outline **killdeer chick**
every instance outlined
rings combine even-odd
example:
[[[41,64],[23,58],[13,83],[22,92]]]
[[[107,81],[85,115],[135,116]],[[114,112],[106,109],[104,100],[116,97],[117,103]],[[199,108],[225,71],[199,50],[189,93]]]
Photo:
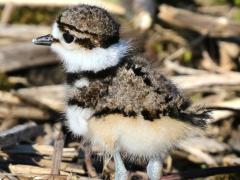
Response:
[[[163,160],[170,151],[185,139],[194,135],[205,125],[208,117],[206,112],[188,111],[189,104],[188,100],[184,98],[175,86],[171,82],[158,72],[155,72],[148,62],[143,57],[130,52],[131,47],[128,42],[120,38],[119,33],[119,24],[112,18],[108,12],[101,8],[87,5],[80,5],[65,10],[59,16],[54,24],[51,34],[34,39],[32,42],[38,45],[49,45],[54,52],[58,54],[64,65],[67,77],[66,94],[66,109],[65,109],[67,124],[72,133],[78,136],[82,136],[93,144],[101,147],[102,151],[114,156],[115,166],[115,179],[122,180],[127,178],[127,172],[122,159],[126,157],[135,160],[143,158],[148,160],[147,173],[151,180],[156,180],[160,178],[162,173]]]

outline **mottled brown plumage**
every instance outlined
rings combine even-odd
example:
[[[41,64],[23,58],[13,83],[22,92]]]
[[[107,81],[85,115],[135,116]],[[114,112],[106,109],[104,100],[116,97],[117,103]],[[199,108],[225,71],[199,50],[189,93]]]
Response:
[[[78,41],[81,45],[82,43],[87,44],[92,44],[96,45],[93,47],[106,47],[115,42],[119,40],[119,24],[112,18],[108,12],[98,7],[86,5],[81,5],[73,7],[67,9],[61,13],[57,20],[58,24],[63,31],[68,32],[78,38]]]
[[[69,104],[76,104],[82,107],[94,109],[95,115],[99,116],[111,113],[118,113],[123,114],[126,116],[142,116],[147,120],[152,120],[161,118],[163,116],[168,116],[181,119],[185,121],[190,120],[189,122],[193,122],[187,115],[186,108],[190,107],[188,99],[184,98],[175,86],[161,74],[154,71],[153,70],[147,61],[139,56],[131,56],[123,59],[121,63],[110,73],[110,71],[106,70],[94,75],[88,72],[82,72],[75,76],[76,80],[85,76],[91,79],[88,87],[79,88],[75,95],[69,99]],[[200,126],[204,125],[204,119],[199,119],[194,121],[194,124]]]
[[[180,111],[183,107],[186,100],[182,97],[173,84],[162,76],[157,77],[157,74],[153,74],[152,68],[148,65],[144,59],[136,56],[130,59],[122,68],[121,66],[115,75],[111,80],[108,90],[107,95],[103,96],[99,101],[96,107],[97,112],[100,112],[104,110],[110,110],[110,111],[115,109],[123,112],[127,115],[146,115],[146,119],[158,118],[160,114],[164,115],[171,114],[175,111]]]

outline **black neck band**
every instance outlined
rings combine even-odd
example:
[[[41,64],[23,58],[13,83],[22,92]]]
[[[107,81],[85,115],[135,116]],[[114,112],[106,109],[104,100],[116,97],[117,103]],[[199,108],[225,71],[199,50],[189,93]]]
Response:
[[[67,80],[67,84],[72,85],[75,81],[85,77],[86,78],[90,80],[103,79],[107,77],[108,76],[114,76],[118,68],[122,67],[126,62],[125,58],[122,58],[118,64],[114,66],[109,67],[103,70],[97,72],[91,71],[83,71],[77,72],[71,73],[73,72],[68,72],[66,73],[67,77],[66,82]]]

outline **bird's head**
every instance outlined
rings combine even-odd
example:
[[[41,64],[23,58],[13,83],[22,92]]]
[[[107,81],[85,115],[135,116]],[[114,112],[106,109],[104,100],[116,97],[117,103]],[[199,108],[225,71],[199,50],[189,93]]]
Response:
[[[128,43],[124,41],[119,39],[119,32],[120,26],[111,16],[107,11],[99,7],[87,5],[80,5],[67,9],[60,14],[55,22],[54,22],[51,34],[43,36],[33,39],[33,43],[39,45],[46,45],[51,46],[51,49],[60,56],[65,66],[67,71],[71,72],[84,71],[92,71],[96,72],[107,68],[116,65],[123,56],[127,53],[128,49]]]

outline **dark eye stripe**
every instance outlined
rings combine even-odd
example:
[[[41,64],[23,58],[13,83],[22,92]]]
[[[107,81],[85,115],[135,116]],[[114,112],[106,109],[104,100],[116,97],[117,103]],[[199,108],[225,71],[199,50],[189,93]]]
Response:
[[[97,46],[93,44],[89,38],[84,38],[86,39],[76,39],[75,42],[84,47],[88,49],[92,49],[96,47]]]
[[[99,35],[91,33],[87,31],[83,31],[79,30],[72,26],[61,22],[59,21],[57,21],[59,29],[64,32],[65,30],[65,32],[69,30],[75,31],[79,33],[88,35],[89,36],[94,39],[97,39]],[[97,44],[91,42],[92,46],[93,44],[92,48],[96,47],[99,46],[105,48],[107,48],[113,44],[117,43],[118,41],[119,43],[119,36],[110,37],[106,36],[104,37],[103,35],[101,42],[100,40],[99,45],[95,45]],[[91,48],[87,48],[90,46],[88,45],[86,45],[86,48],[91,49]],[[88,43],[83,43],[86,44],[90,44]],[[81,44],[80,42],[79,44]],[[77,42],[77,39],[76,40]]]
[[[74,38],[74,36],[73,36],[67,32],[63,34],[63,37],[66,43],[69,43],[73,42]]]

